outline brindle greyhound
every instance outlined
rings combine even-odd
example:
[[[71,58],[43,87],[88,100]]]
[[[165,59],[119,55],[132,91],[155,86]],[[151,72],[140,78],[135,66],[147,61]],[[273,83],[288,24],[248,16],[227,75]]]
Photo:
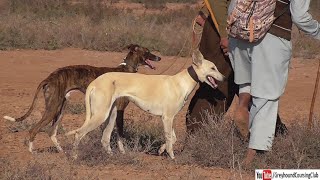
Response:
[[[85,103],[86,105],[86,119],[81,128],[68,132],[67,135],[75,134],[75,140],[74,144],[73,157],[77,159],[77,148],[80,141],[87,133],[93,130],[103,123],[108,117],[109,121],[107,127],[105,128],[101,142],[108,153],[111,153],[110,138],[115,122],[117,107],[113,105],[115,100],[120,97],[126,97],[142,109],[155,115],[161,116],[163,124],[166,141],[160,148],[159,155],[166,150],[171,158],[174,159],[173,149],[172,146],[176,141],[176,136],[172,126],[175,115],[182,109],[189,95],[196,86],[198,82],[205,82],[213,88],[217,88],[216,80],[223,81],[224,77],[212,62],[205,60],[198,49],[193,55],[193,64],[189,68],[184,70],[173,76],[165,75],[153,75],[135,74],[129,75],[125,73],[119,73],[115,72],[102,75],[90,83],[86,91]],[[123,143],[118,139],[118,145]],[[124,149],[119,150],[124,153]]]
[[[8,120],[20,122],[27,118],[31,114],[40,91],[42,88],[45,99],[45,111],[40,121],[33,126],[29,131],[29,151],[33,152],[33,142],[37,133],[45,126],[52,121],[52,125],[51,129],[48,133],[52,141],[59,151],[62,151],[62,148],[59,144],[56,137],[58,125],[62,117],[66,99],[72,90],[78,90],[85,93],[86,89],[91,82],[99,76],[105,73],[112,72],[121,72],[136,73],[139,65],[146,65],[153,69],[155,68],[150,61],[160,61],[161,58],[153,54],[146,48],[131,44],[128,46],[129,52],[123,62],[119,66],[114,68],[106,67],[95,67],[87,65],[77,65],[60,68],[53,72],[38,85],[32,104],[26,114],[19,118],[14,118],[7,116],[3,117]],[[122,135],[123,123],[123,113],[129,102],[126,98],[117,99],[116,105],[118,110],[117,123],[120,127],[118,129]]]

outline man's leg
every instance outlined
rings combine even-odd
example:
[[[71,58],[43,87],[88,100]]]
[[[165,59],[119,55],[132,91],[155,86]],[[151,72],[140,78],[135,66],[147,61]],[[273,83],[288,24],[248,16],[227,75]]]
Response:
[[[250,52],[250,56],[252,61],[251,66],[251,88],[250,93],[252,96],[252,105],[250,111],[249,123],[250,137],[248,151],[247,155],[244,161],[244,164],[251,164],[257,150],[266,151],[271,150],[272,144],[274,138],[278,109],[278,102],[280,97],[283,93],[287,82],[289,62],[291,57],[291,43],[288,41],[270,34],[267,34],[262,41],[256,44],[253,44]]]
[[[257,151],[267,151],[271,150],[271,148],[275,132],[276,123],[278,108],[278,99],[274,100],[270,100],[256,97],[252,97],[252,105],[250,110],[249,121],[250,136],[249,145],[246,157],[243,163],[246,166],[250,164],[254,158]]]
[[[250,84],[248,83],[244,84],[239,85],[239,103],[234,115],[234,122],[236,125],[237,129],[238,129],[240,134],[244,141],[248,141],[249,135],[249,129],[248,131],[249,125],[249,106],[251,101],[250,88]]]
[[[235,113],[233,117],[234,122],[243,140],[246,141],[248,140],[249,130],[248,131],[249,124],[248,126],[249,120],[249,106],[251,102],[251,65],[250,52],[247,50],[251,47],[244,43],[236,39],[231,38],[229,41],[230,52],[229,56],[235,73],[235,83],[239,84],[239,103],[236,109]]]
[[[229,41],[230,53],[229,57],[233,68],[235,72],[235,81],[239,86],[239,106],[242,108],[237,108],[234,117],[234,121],[242,137],[246,140],[248,133],[248,117],[246,112],[245,107],[251,104],[247,102],[251,99],[248,93],[252,94],[252,87],[257,93],[257,85],[263,87],[256,96],[260,97],[266,95],[272,94],[273,95],[265,98],[269,99],[273,99],[280,96],[279,89],[283,88],[272,88],[275,87],[279,87],[279,85],[274,85],[280,79],[285,77],[288,67],[287,60],[283,60],[284,54],[269,55],[271,54],[267,52],[269,52],[271,48],[273,53],[280,51],[281,52],[291,52],[287,48],[288,44],[283,47],[279,47],[279,41],[276,45],[272,43],[277,42],[277,41],[273,39],[269,40],[272,42],[267,42],[266,52],[262,51],[264,50],[255,51],[254,58],[250,51],[246,51],[250,48],[245,43],[236,39],[231,38]],[[286,126],[282,123],[279,114],[277,117],[277,134],[282,135],[286,134],[287,130]],[[251,59],[256,62],[260,68],[254,68],[253,72],[251,72]],[[268,66],[264,63],[269,63],[265,60],[261,61],[266,58],[271,61]],[[271,75],[271,74],[275,69],[279,69],[276,71],[280,73],[272,73],[277,75]],[[250,88],[245,85],[252,83],[255,87],[250,86]],[[270,77],[275,77],[276,80],[269,80]],[[264,89],[270,89],[270,86],[272,90],[264,91]],[[274,64],[281,64],[277,66],[275,68]],[[273,93],[277,92],[278,96]],[[250,74],[254,74],[252,78]],[[290,55],[287,56],[290,58]],[[274,66],[269,67],[270,65]]]

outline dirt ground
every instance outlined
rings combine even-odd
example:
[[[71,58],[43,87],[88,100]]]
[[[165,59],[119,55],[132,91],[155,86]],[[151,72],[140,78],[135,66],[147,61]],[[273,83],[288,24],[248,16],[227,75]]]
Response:
[[[51,72],[60,67],[78,64],[86,64],[96,66],[117,66],[125,56],[125,52],[121,53],[101,52],[90,51],[75,49],[65,49],[63,50],[48,51],[40,50],[28,50],[0,51],[0,117],[7,115],[17,117],[25,113],[32,101],[36,87]],[[93,166],[77,165],[71,166],[76,169],[77,174],[71,174],[77,179],[93,179],[97,178],[110,179],[221,179],[239,179],[240,175],[245,179],[249,179],[253,178],[253,174],[239,174],[228,169],[216,168],[207,168],[196,166],[184,165],[178,164],[166,157],[149,155],[142,153],[136,158],[139,158],[140,165],[116,165],[112,164]],[[288,83],[285,93],[280,101],[280,114],[284,122],[289,125],[292,120],[298,119],[302,119],[306,125],[314,86],[319,59],[302,59],[296,58],[291,61]],[[24,142],[28,131],[22,131],[14,132],[12,123],[2,119],[0,122],[0,159],[4,159],[18,166],[22,166],[33,160],[52,162],[57,166],[51,170],[55,171],[59,171],[71,163],[63,154],[47,151],[45,150],[54,146],[46,133],[39,133],[34,143],[36,149],[44,150],[34,154],[30,154]],[[139,72],[147,74],[174,74],[191,64],[190,58],[186,58],[166,57],[162,56],[162,61],[153,64],[157,67],[157,71],[145,68],[140,68]],[[175,127],[178,139],[178,144],[173,147],[179,148],[185,134],[185,116],[187,103],[185,107],[176,117],[175,122]],[[84,120],[84,114],[78,115],[66,114],[62,122],[64,129],[69,130],[74,129],[82,124]],[[43,110],[43,98],[39,97],[39,103],[27,121],[31,123],[38,121]],[[130,106],[127,112],[134,112],[141,115],[150,116],[152,121],[159,121],[158,117],[151,116],[130,104]],[[67,143],[72,143],[72,139],[66,138],[63,134],[59,134],[58,137],[64,147]],[[319,94],[316,101],[315,114],[318,118],[320,113]],[[71,99],[77,99],[83,102],[83,95],[80,93],[74,93]],[[0,168],[4,168],[2,162],[0,160]]]

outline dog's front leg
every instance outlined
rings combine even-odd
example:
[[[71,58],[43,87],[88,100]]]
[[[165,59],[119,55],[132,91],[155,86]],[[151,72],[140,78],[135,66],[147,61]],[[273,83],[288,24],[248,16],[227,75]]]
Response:
[[[174,159],[173,147],[173,143],[176,141],[176,137],[172,125],[173,127],[173,118],[175,117],[171,117],[163,116],[162,118],[164,129],[165,136],[166,142],[164,145],[163,144],[159,150],[159,154],[162,154],[164,150],[166,150],[170,157],[170,158]]]
[[[108,154],[112,154],[112,150],[110,144],[111,136],[113,129],[115,125],[117,114],[117,109],[114,105],[111,111],[111,115],[110,115],[108,123],[103,133],[103,135],[101,141],[101,142],[103,146],[107,152]],[[120,153],[124,153],[123,147],[124,146],[120,147],[119,146],[120,151],[122,150],[123,152]],[[119,138],[118,140],[118,145],[119,143]]]
[[[165,143],[163,144],[162,145],[159,150],[158,152],[160,156],[166,149],[166,143]],[[177,140],[176,135],[174,129],[172,129],[172,136],[173,140],[172,138],[172,144],[175,144],[176,140]]]

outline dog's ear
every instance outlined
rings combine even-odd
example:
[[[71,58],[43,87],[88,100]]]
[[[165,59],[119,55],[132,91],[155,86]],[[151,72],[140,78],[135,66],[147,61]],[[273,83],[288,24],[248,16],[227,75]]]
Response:
[[[195,66],[200,66],[202,63],[202,61],[204,58],[202,54],[199,50],[200,49],[197,49],[193,51],[192,58],[193,64],[197,65]]]
[[[133,52],[134,52],[138,51],[139,47],[139,46],[135,44],[131,44],[127,46],[127,50],[128,49]]]

